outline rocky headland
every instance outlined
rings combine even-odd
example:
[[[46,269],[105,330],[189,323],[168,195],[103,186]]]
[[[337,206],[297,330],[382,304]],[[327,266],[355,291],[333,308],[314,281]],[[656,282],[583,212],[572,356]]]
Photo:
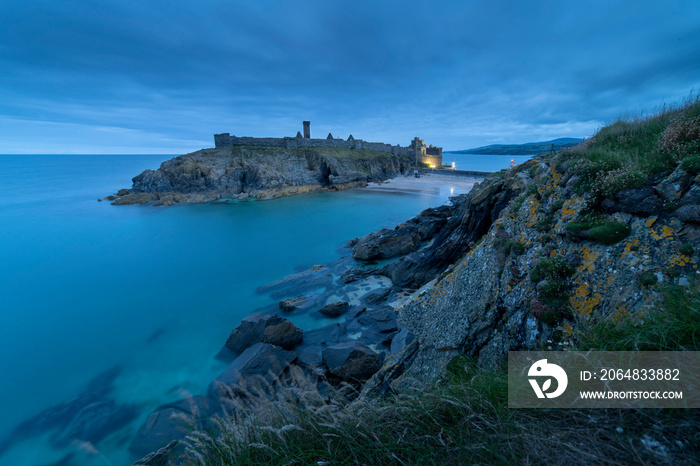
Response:
[[[259,146],[235,146],[202,150],[179,156],[164,162],[157,170],[146,170],[132,179],[133,186],[102,199],[112,201],[112,205],[150,204],[154,206],[167,206],[182,202],[199,203],[221,200],[268,199],[309,192],[339,190],[362,186],[371,181],[382,181],[408,171],[414,164],[414,160],[407,156],[372,150],[325,147],[308,147],[300,149],[287,149],[283,147]]]
[[[700,107],[696,103],[660,114],[651,120],[615,123],[580,145],[557,153],[540,156],[507,171],[493,174],[446,206],[430,209],[391,230],[383,230],[349,242],[346,246],[353,256],[282,279],[258,290],[279,299],[279,306],[248,317],[232,333],[219,356],[229,358],[231,366],[211,385],[208,393],[155,412],[140,432],[133,451],[143,452],[164,445],[166,438],[184,438],[187,430],[174,431],[168,413],[173,410],[217,414],[254,393],[270,395],[302,374],[323,394],[345,385],[357,390],[351,399],[376,400],[389,393],[400,394],[417,382],[425,387],[444,377],[452,360],[468,357],[483,369],[496,371],[510,350],[608,349],[609,341],[591,337],[591,328],[600,324],[632,328],[649,320],[652,312],[663,314],[664,285],[695,291],[700,243]],[[297,313],[337,319],[333,324],[304,333],[283,317]],[[663,463],[686,457],[694,443],[683,440],[663,445]],[[172,443],[139,464],[152,464],[181,456],[189,443]],[[666,347],[696,350],[698,338],[691,330],[691,336],[660,335]],[[640,449],[634,453],[654,462],[660,458],[647,437],[629,438],[619,445],[637,443]],[[601,419],[599,441],[604,443],[625,430]],[[441,430],[433,447],[449,456],[458,452]],[[193,443],[211,451],[227,439],[210,435],[208,443]],[[603,451],[597,447],[585,454],[598,459]],[[637,341],[629,349],[652,348]],[[376,259],[393,260],[382,267],[375,264]],[[400,412],[395,413],[392,422],[402,422]],[[608,458],[618,460],[616,446]]]

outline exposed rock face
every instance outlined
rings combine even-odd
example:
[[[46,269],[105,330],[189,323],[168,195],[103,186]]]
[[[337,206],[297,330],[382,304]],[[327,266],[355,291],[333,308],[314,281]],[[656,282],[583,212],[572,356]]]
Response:
[[[438,208],[427,209],[416,217],[398,226],[393,230],[385,229],[371,233],[360,239],[355,243],[353,251],[353,258],[363,260],[388,259],[408,254],[419,248],[422,242],[432,239],[453,213],[453,206],[443,206]]]
[[[325,148],[287,149],[275,147],[238,146],[231,148],[205,149],[165,161],[158,170],[147,170],[133,178],[133,186],[130,192],[120,191],[119,198],[112,204],[121,205],[148,203],[154,201],[154,205],[170,205],[180,202],[206,202],[223,198],[230,199],[262,198],[266,199],[326,189],[345,189],[373,181],[385,180],[408,170],[412,164],[410,157],[375,151]]]
[[[290,349],[302,341],[302,331],[289,321],[273,314],[269,314],[255,313],[245,318],[237,328],[233,330],[226,343],[226,347],[236,353],[240,353],[253,344],[261,342],[279,346],[286,349]]]
[[[470,193],[453,198],[452,215],[436,234],[432,242],[425,247],[384,267],[379,273],[388,276],[396,286],[418,287],[430,281],[437,273],[441,272],[449,265],[461,258],[488,229],[506,206],[526,185],[529,178],[523,168],[524,164],[512,173],[507,182],[503,179],[496,177],[491,177],[476,185]]]
[[[609,245],[597,241],[591,232],[585,237],[567,234],[566,224],[581,219],[587,208],[586,200],[568,187],[570,179],[556,160],[546,163],[540,159],[527,162],[499,177],[491,177],[457,201],[454,213],[430,244],[383,268],[380,272],[391,277],[395,284],[414,286],[423,285],[397,312],[399,325],[417,336],[413,343],[396,337],[395,353],[384,366],[365,386],[365,393],[377,394],[413,377],[426,382],[441,376],[447,363],[458,354],[475,355],[482,366],[496,365],[511,350],[534,349],[544,345],[565,345],[575,336],[577,321],[605,318],[633,318],[658,301],[659,293],[639,280],[643,272],[653,273],[661,280],[682,284],[697,273],[698,258],[682,253],[693,249],[681,245],[691,243],[697,252],[700,239],[700,176],[693,177],[680,170],[652,179],[646,188],[619,191],[603,202],[601,215],[608,224],[629,225],[630,234]],[[544,261],[556,261],[571,269],[557,284],[549,278],[530,274]],[[675,211],[664,208],[664,201],[678,203]],[[505,209],[505,202],[519,196],[518,202]],[[554,311],[557,302],[564,307]]]

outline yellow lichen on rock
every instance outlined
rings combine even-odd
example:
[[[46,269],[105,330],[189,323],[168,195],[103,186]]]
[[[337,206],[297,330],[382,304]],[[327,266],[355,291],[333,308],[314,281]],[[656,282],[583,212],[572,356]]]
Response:
[[[594,262],[598,257],[598,253],[589,247],[585,245],[581,249],[582,258],[583,257],[582,261],[582,265],[580,267],[581,271],[595,272],[595,267]]]

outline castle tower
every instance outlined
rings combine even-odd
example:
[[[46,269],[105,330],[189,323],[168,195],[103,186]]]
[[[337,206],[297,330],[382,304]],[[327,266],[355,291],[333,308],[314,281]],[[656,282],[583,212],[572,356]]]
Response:
[[[303,121],[303,130],[304,138],[310,138],[310,121]]]

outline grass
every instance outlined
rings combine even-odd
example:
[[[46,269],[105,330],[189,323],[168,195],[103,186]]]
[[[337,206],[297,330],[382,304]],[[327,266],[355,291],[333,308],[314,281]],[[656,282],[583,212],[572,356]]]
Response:
[[[264,396],[249,396],[239,401],[229,418],[218,420],[210,429],[197,431],[188,438],[185,464],[202,466],[219,465],[396,464],[400,465],[533,464],[585,465],[594,464],[697,464],[700,460],[700,412],[692,409],[509,409],[507,403],[507,376],[505,368],[481,369],[471,357],[458,356],[448,364],[447,373],[437,385],[422,386],[380,399],[349,401],[348,392],[342,386],[321,395],[313,382],[296,371],[282,389],[270,390]],[[695,351],[700,350],[700,294],[696,283],[692,287],[664,286],[664,302],[641,318],[618,322],[608,319],[583,326],[577,334],[576,350],[622,350]],[[649,446],[649,438],[661,444],[655,448]]]
[[[582,330],[578,338],[577,349],[584,350],[631,351],[700,351],[700,294],[697,282],[690,288],[673,285],[665,285],[661,287],[664,298],[661,305],[641,316],[625,318],[621,323],[608,318],[589,324],[581,322]]]
[[[574,176],[579,177],[574,189],[580,194],[591,192],[594,206],[604,198],[612,196],[617,190],[641,187],[645,185],[649,177],[659,173],[673,171],[679,164],[688,171],[695,173],[700,169],[700,95],[695,95],[678,105],[665,107],[653,115],[645,118],[634,118],[620,119],[600,129],[592,138],[577,146],[561,153],[560,158],[577,160],[568,172],[569,177]]]

